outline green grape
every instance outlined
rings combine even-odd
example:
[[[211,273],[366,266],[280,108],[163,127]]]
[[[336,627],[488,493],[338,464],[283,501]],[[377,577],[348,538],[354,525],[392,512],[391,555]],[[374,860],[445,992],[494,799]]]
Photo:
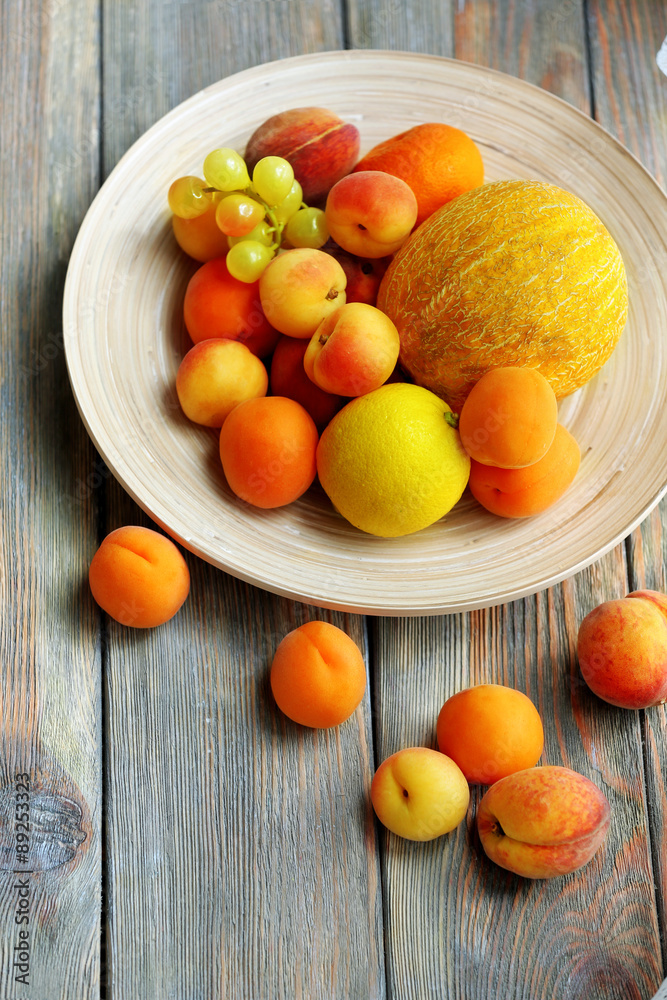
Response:
[[[306,207],[295,213],[289,220],[285,229],[285,235],[292,246],[296,248],[309,248],[318,249],[326,243],[329,237],[324,211],[318,208]]]
[[[259,223],[246,235],[236,237],[232,236],[228,237],[229,246],[231,247],[242,241],[253,240],[267,246],[271,246],[274,239],[274,231],[264,219]]]
[[[215,150],[208,154],[204,161],[203,170],[207,182],[210,186],[219,190],[231,192],[244,190],[250,183],[250,179],[245,162],[238,152],[230,148],[223,148]]]
[[[272,211],[278,224],[284,225],[300,209],[303,199],[303,195],[302,188],[299,182],[295,179],[292,184],[290,191],[285,199],[275,206]]]
[[[288,161],[281,157],[273,156],[267,156],[258,161],[253,171],[252,184],[262,200],[270,206],[276,206],[285,199],[290,193],[294,178],[294,172]]]
[[[168,200],[169,206],[174,215],[184,219],[192,219],[201,216],[210,208],[212,203],[210,194],[205,191],[206,182],[195,176],[183,176],[174,181],[171,185],[168,192]]]
[[[250,233],[262,220],[265,214],[265,209],[263,205],[241,193],[235,192],[225,196],[219,203],[216,210],[216,221],[222,232],[231,237],[242,237]]]
[[[249,283],[257,281],[274,255],[274,250],[259,242],[251,240],[242,240],[231,247],[226,257],[227,266],[231,275],[238,280]]]

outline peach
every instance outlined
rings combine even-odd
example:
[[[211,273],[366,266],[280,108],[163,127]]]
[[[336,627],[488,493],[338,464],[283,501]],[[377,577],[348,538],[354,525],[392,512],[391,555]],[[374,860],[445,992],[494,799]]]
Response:
[[[285,335],[309,339],[326,316],[345,303],[346,276],[339,263],[330,255],[320,250],[308,248],[298,248],[279,253],[269,264],[259,279],[259,292],[262,309],[268,320],[274,327]]]
[[[190,420],[209,427],[221,427],[226,417],[236,405],[244,400],[266,395],[268,384],[268,375],[264,364],[243,343],[225,338],[216,338],[198,342],[184,357],[178,369],[176,380],[176,391],[183,411]]]
[[[539,713],[531,700],[521,691],[499,684],[480,684],[460,691],[446,700],[439,714],[437,725],[438,748],[458,764],[469,783],[490,785],[509,774],[534,766],[541,756],[544,742],[543,726]]]
[[[293,399],[302,405],[310,415],[321,432],[346,401],[346,398],[326,392],[318,387],[307,375],[304,368],[304,356],[310,341],[282,335],[272,355],[269,381],[271,393],[277,396],[283,396]]]
[[[344,250],[332,240],[328,240],[321,249],[335,257],[341,265],[345,273],[347,281],[346,288],[346,302],[361,302],[375,306],[379,287],[383,276],[391,260],[390,256],[378,258],[359,257]]]
[[[477,811],[477,826],[482,846],[488,857],[501,867],[527,878],[546,878],[567,874],[587,864],[604,841],[610,822],[610,805],[602,791],[585,776],[562,766],[543,766],[520,771],[503,778],[491,786],[480,801]]]
[[[326,222],[331,238],[345,250],[360,257],[381,258],[397,251],[413,229],[417,216],[417,201],[411,188],[401,179],[381,171],[362,171],[357,173],[349,174],[334,185],[328,195],[325,210]]]
[[[404,838],[417,841],[431,840],[452,831],[464,818],[468,807],[470,795],[468,783],[458,766],[451,759],[435,750],[421,747],[414,747],[401,750],[384,760],[376,772],[371,785],[371,800],[378,819],[390,831]]]
[[[245,151],[245,160],[251,173],[258,160],[268,155],[280,156],[288,160],[294,171],[295,178],[303,187],[303,200],[310,205],[323,199],[333,184],[351,171],[358,159],[360,140],[359,132],[355,125],[345,122],[329,110],[317,107],[302,107],[281,112],[269,118],[252,133]]]
[[[151,628],[162,624],[174,616],[184,602],[189,592],[190,578],[187,565],[179,550],[171,540],[158,532],[141,526],[122,526],[107,535],[93,557],[89,570],[89,582],[92,594],[98,605],[114,619],[124,625],[137,628]]]
[[[594,608],[582,621],[578,631],[577,650],[581,672],[589,688],[602,699],[613,705],[629,709],[641,709],[664,703],[667,699],[667,595],[652,591],[634,591],[625,598],[607,601]]]
[[[362,303],[348,303],[328,315],[318,327],[308,345],[304,358],[304,368],[309,378],[324,391],[350,397],[361,395],[380,387],[391,375],[398,360],[400,345],[398,332],[392,321],[376,307]]]
[[[338,725],[350,717],[361,702],[366,686],[365,662],[361,651],[351,637],[335,626],[324,621],[311,621],[293,630],[284,637],[275,651],[270,670],[270,684],[277,705],[286,716],[299,724],[315,728],[327,728]]]

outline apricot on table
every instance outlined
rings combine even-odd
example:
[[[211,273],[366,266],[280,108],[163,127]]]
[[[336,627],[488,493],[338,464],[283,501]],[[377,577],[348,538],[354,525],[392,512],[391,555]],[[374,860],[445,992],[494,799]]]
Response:
[[[162,624],[174,616],[184,602],[189,592],[190,580],[188,568],[180,551],[170,539],[156,531],[140,526],[124,526],[116,529],[106,536],[92,559],[89,570],[89,581],[92,594],[98,605],[114,619],[124,625],[137,628],[151,628]]]
[[[366,685],[366,675],[364,659],[360,649],[347,633],[326,621],[311,621],[293,630],[284,637],[275,651],[270,670],[270,683],[276,703],[282,712],[293,721],[312,728],[326,728],[338,725],[350,717],[362,700]]]
[[[245,400],[233,409],[222,426],[219,445],[221,463],[229,486],[239,498],[255,506],[266,509],[282,506],[296,500],[310,487],[316,475],[316,452],[319,436],[314,422],[306,410],[297,402],[286,397],[268,396]]]
[[[544,457],[532,465],[518,469],[505,469],[484,465],[472,459],[469,483],[470,491],[480,504],[494,514],[508,518],[532,516],[545,510],[558,500],[570,486],[576,475],[580,462],[580,450],[575,438],[559,423],[552,444]]]
[[[507,469],[524,468],[542,459],[553,442],[558,421],[557,397],[547,379],[536,369],[514,366],[508,366],[487,371],[472,388],[462,407],[459,420],[459,431],[462,443],[471,458],[482,464]]]
[[[667,595],[654,591],[633,591],[623,599],[610,600],[595,607],[582,621],[578,631],[577,650],[581,672],[589,688],[599,697],[613,705],[629,709],[641,709],[664,703],[667,699]]]
[[[408,747],[393,754],[384,760],[375,773],[371,786],[371,800],[377,816],[381,823],[397,836],[416,841],[427,841],[451,832],[464,819],[471,795],[468,784],[458,765],[446,755],[425,747]]]
[[[458,764],[469,783],[490,785],[509,774],[534,766],[541,756],[544,743],[543,724],[534,703],[521,691],[500,684],[479,684],[463,690],[448,698],[443,705],[437,721],[438,748]]]

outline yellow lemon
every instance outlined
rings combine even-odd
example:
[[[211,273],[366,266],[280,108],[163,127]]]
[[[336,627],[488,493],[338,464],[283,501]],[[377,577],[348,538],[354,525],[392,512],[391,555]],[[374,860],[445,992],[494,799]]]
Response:
[[[422,529],[443,517],[461,497],[469,478],[470,460],[461,443],[458,432],[447,419],[451,407],[429,390],[412,384],[392,383],[350,401],[332,420],[322,433],[317,452],[317,467],[321,485],[339,513],[355,526],[371,534],[387,537],[405,535]]]

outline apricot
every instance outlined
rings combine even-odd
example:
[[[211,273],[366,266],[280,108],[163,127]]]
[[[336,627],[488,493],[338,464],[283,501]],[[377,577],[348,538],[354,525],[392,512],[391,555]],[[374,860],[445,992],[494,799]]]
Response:
[[[371,786],[371,802],[378,818],[385,827],[398,836],[415,841],[429,841],[452,831],[462,822],[466,814],[470,798],[469,786],[461,770],[454,761],[442,753],[423,747],[408,747],[393,754],[382,762],[375,774]]]
[[[233,277],[229,272],[225,258],[217,258],[207,262],[197,270],[188,283],[184,299],[184,321],[189,334],[194,343],[209,339],[225,337],[245,344],[257,357],[265,357],[273,351],[279,335],[265,315],[259,298],[259,282],[243,282]]]
[[[353,171],[378,170],[387,172],[404,180],[415,193],[419,209],[416,225],[420,224],[440,207],[466,191],[482,184],[484,177],[483,161],[478,146],[465,132],[444,123],[437,122],[419,124],[372,147],[356,165]]]
[[[183,411],[190,420],[209,427],[220,427],[233,408],[244,400],[265,395],[268,387],[268,375],[263,362],[242,343],[226,338],[216,338],[198,342],[186,353],[178,369],[176,380],[176,391]]]
[[[183,219],[175,215],[172,219],[172,226],[175,238],[183,251],[197,261],[205,263],[212,259],[225,256],[229,248],[226,235],[222,233],[216,221],[216,204],[212,204],[211,208],[200,216],[192,219]]]
[[[276,703],[282,712],[292,720],[302,725],[315,728],[326,728],[339,725],[353,714],[362,699],[366,685],[366,675],[364,659],[358,646],[344,631],[325,621],[311,621],[286,634],[276,649],[270,669],[270,683]]]
[[[286,397],[270,396],[247,400],[236,406],[226,418],[220,433],[220,458],[229,487],[238,497],[255,506],[263,508],[275,508],[291,502],[303,494],[313,482],[316,472],[317,429],[311,417],[299,403]]]
[[[137,628],[150,628],[163,624],[176,614],[189,593],[190,579],[188,568],[179,550],[171,540],[156,531],[140,526],[123,526],[108,534],[93,557],[89,570],[89,582],[92,594],[98,605],[115,620],[124,625]]]
[[[378,388],[390,377],[398,360],[400,345],[398,332],[390,319],[376,307],[363,303],[347,303],[326,317],[317,328],[310,341],[304,357],[304,368],[309,378],[324,391],[348,397],[359,396]]]
[[[469,394],[461,410],[458,428],[463,445],[472,459],[485,465],[508,469],[522,468],[534,464],[545,456],[554,439],[558,420],[558,410],[556,397],[549,383],[537,369],[518,367],[505,367],[490,370],[481,377]]]
[[[329,110],[317,107],[303,107],[283,111],[269,118],[257,128],[248,141],[245,152],[245,158],[249,171],[253,169],[259,159],[271,155],[286,158],[293,168],[295,177],[303,188],[303,200],[310,205],[322,200],[334,183],[351,171],[358,159],[360,136],[357,126],[345,122]]]
[[[484,465],[472,459],[469,485],[471,492],[481,505],[494,514],[509,518],[530,516],[545,510],[562,496],[574,480],[580,464],[580,449],[574,438],[562,425],[558,424],[553,442],[543,458],[532,465],[519,469],[505,469]]]
[[[285,335],[301,338],[311,338],[315,330],[325,317],[346,302],[345,288],[346,278],[342,267],[334,257],[315,248],[294,248],[279,254],[267,265],[259,280],[260,301],[265,314],[274,327]]]
[[[303,406],[313,419],[320,433],[347,400],[343,397],[327,392],[315,385],[305,372],[304,365],[304,358],[309,341],[286,336],[281,336],[271,358],[270,377],[270,388],[273,395],[288,397],[295,400]]]
[[[667,699],[667,595],[652,591],[634,591],[624,598],[604,602],[592,610],[582,621],[578,632],[577,649],[581,673],[590,689],[603,700],[613,705],[629,709],[641,709],[664,703]]]
[[[327,197],[325,214],[328,231],[335,242],[349,253],[368,258],[382,258],[392,254],[399,249],[411,232],[417,218],[417,200],[411,188],[400,178],[378,170],[368,170],[346,175],[332,187]]]
[[[321,249],[330,254],[339,262],[345,273],[347,281],[346,286],[346,303],[359,302],[375,306],[379,288],[382,278],[388,267],[391,260],[391,256],[376,258],[360,257],[345,250],[332,240],[328,240]]]
[[[509,774],[535,765],[542,754],[544,739],[542,721],[534,704],[524,693],[504,685],[480,684],[458,692],[445,701],[439,714],[437,725],[438,749],[456,762],[469,783],[490,785]]]

